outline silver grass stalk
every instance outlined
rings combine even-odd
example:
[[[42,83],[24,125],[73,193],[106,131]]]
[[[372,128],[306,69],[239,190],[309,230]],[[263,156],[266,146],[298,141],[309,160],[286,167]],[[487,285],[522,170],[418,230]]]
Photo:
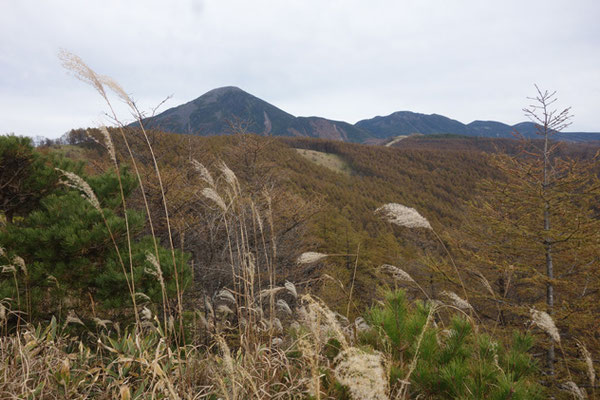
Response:
[[[6,308],[0,301],[0,322],[2,322],[6,321]]]
[[[5,257],[6,257],[6,253],[4,248],[2,247],[0,247],[0,256]]]
[[[84,325],[80,318],[77,317],[73,310],[70,310],[67,316],[66,321],[66,325],[73,323]]]
[[[560,335],[558,330],[553,320],[549,314],[543,311],[540,311],[532,308],[530,311],[532,322],[548,334],[555,342],[560,343]]]
[[[280,300],[277,300],[276,305],[277,309],[281,311],[285,314],[289,316],[293,315],[292,314],[292,310],[291,309],[285,300],[281,299],[278,299]]]
[[[578,346],[580,350],[586,364],[588,377],[590,382],[590,384],[593,388],[595,385],[595,377],[596,379],[595,370],[593,364],[593,360],[591,354],[583,343],[579,342],[578,341]]]
[[[131,98],[120,85],[109,76],[102,75],[98,77],[100,81],[104,86],[108,88],[115,94],[125,103],[129,106],[132,111],[136,110],[135,104]]]
[[[494,291],[489,282],[486,278],[481,272],[477,271],[475,273],[483,285],[486,289],[492,296],[493,297],[495,297],[495,295]]]
[[[450,291],[443,291],[441,294],[449,298],[454,306],[462,310],[472,310],[473,308],[470,303],[460,297],[455,293]]]
[[[107,325],[113,322],[109,320],[105,320],[95,317],[94,316],[93,320],[96,325],[101,327],[105,329],[107,329]]]
[[[218,207],[222,209],[222,211],[226,211],[227,207],[221,196],[212,188],[205,188],[201,191],[202,195],[208,199],[213,201]]]
[[[371,330],[371,328],[366,321],[361,317],[359,317],[355,319],[354,324],[356,331],[360,333],[367,332]]]
[[[262,234],[264,232],[263,227],[263,221],[261,216],[254,202],[254,201],[251,200],[250,204],[251,206],[251,210],[253,214],[259,228],[259,230]]]
[[[89,67],[85,63],[80,57],[65,50],[61,49],[59,52],[59,58],[62,62],[62,66],[73,73],[76,78],[94,87],[104,99],[108,99],[100,77]]]
[[[288,292],[295,298],[299,297],[298,296],[295,285],[292,282],[286,281],[284,285]]]
[[[234,191],[236,193],[238,193],[238,186],[239,186],[237,177],[233,171],[224,163],[226,162],[221,161],[220,165],[220,169],[222,174],[226,181],[229,185]]]
[[[11,264],[7,264],[9,265],[5,265],[1,266],[2,270],[0,271],[3,273],[16,273],[17,270],[15,266]]]
[[[24,260],[22,257],[18,256],[14,256],[12,261],[14,265],[18,266],[25,275],[28,275],[28,271]]]
[[[151,321],[152,319],[152,313],[148,308],[144,306],[140,313],[142,320],[147,321]]]
[[[204,299],[204,303],[205,311],[208,313],[206,314],[214,315],[214,313],[212,305],[209,297],[205,295]]]
[[[227,289],[223,289],[218,292],[216,298],[219,300],[230,302],[230,303],[235,304],[236,300],[232,293],[228,290]]]
[[[433,229],[427,219],[420,215],[415,209],[396,203],[388,203],[378,208],[375,212],[375,214],[380,215],[389,222],[401,226],[409,228],[418,228]]]
[[[195,159],[193,159],[190,161],[195,170],[199,172],[201,177],[210,187],[215,188],[215,185],[213,177],[205,166]]]
[[[387,264],[380,265],[380,269],[392,275],[394,279],[398,281],[415,282],[414,280],[408,273],[401,269],[395,266]]]
[[[83,198],[87,200],[97,211],[102,212],[99,202],[95,194],[92,189],[87,182],[77,175],[77,174],[57,168],[54,168],[58,171],[62,173],[67,180],[65,181],[61,181],[62,184],[80,191]]]
[[[347,341],[342,328],[339,323],[334,312],[330,309],[325,304],[309,295],[307,294],[302,296],[302,299],[306,306],[306,309],[301,308],[298,310],[299,314],[304,320],[305,323],[312,332],[314,337],[323,344],[331,334],[338,340],[343,347],[348,347]]]
[[[343,385],[349,387],[352,398],[356,400],[388,400],[388,381],[382,355],[378,352],[371,354],[355,347],[351,347],[341,352],[334,361],[335,365],[334,374],[337,380]]]
[[[145,293],[139,292],[137,292],[133,295],[137,298],[135,299],[139,299],[139,301],[145,301],[150,302],[151,300]]]
[[[144,268],[144,272],[157,278],[164,291],[165,287],[161,266],[159,262],[154,253],[148,252],[146,254],[146,260],[151,264],[152,268]]]
[[[317,262],[327,257],[329,255],[325,254],[316,252],[307,252],[303,253],[297,258],[296,263],[299,264],[308,264],[312,263]]]
[[[587,399],[587,393],[585,393],[583,389],[579,388],[577,384],[576,384],[572,381],[567,381],[562,384],[562,386],[566,392],[567,391],[573,395],[577,400],[583,400]]]
[[[273,328],[278,332],[282,332],[283,330],[283,326],[279,318],[273,318],[273,322],[272,327]]]
[[[275,287],[271,289],[264,289],[259,292],[259,298],[262,299],[263,299],[271,295],[274,295],[281,291],[285,289],[284,287]]]
[[[112,140],[110,134],[105,126],[101,126],[99,129],[102,134],[104,138],[104,144],[106,148],[113,163],[117,164],[116,153],[114,145]]]

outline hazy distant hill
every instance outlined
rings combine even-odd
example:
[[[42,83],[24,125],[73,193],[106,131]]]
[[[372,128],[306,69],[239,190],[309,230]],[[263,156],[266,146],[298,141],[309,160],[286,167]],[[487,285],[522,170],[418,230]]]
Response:
[[[190,102],[170,109],[145,121],[149,127],[156,128],[169,132],[194,134],[203,136],[225,134],[232,133],[231,123],[244,122],[248,132],[264,135],[285,136],[305,136],[356,142],[362,142],[370,136],[368,133],[346,122],[329,120],[324,118],[314,117],[296,117],[236,87],[223,87],[212,90]]]
[[[413,133],[430,134],[446,133],[455,134],[469,134],[468,127],[458,121],[436,114],[428,115],[406,111],[399,111],[384,117],[378,116],[370,119],[359,121],[354,125],[370,132],[375,138],[386,138],[400,135],[415,134]]]
[[[495,121],[475,121],[465,124],[438,114],[424,114],[407,111],[399,111],[386,116],[378,116],[371,119],[359,121],[354,125],[369,132],[375,138],[386,138],[403,135],[408,135],[417,133],[426,135],[435,134],[449,134],[495,138],[512,138],[516,132],[527,138],[539,138],[536,134],[536,125],[531,122],[521,122],[513,126]],[[556,135],[555,139],[578,142],[600,140],[600,133],[584,132],[566,132]]]
[[[524,122],[511,126],[497,121],[475,121],[468,124],[437,114],[424,114],[407,111],[399,111],[386,116],[380,116],[360,121],[354,125],[341,121],[335,121],[319,117],[296,117],[236,87],[229,86],[212,90],[192,101],[167,110],[160,114],[145,120],[147,126],[169,132],[193,134],[203,136],[226,134],[234,132],[233,125],[243,122],[247,132],[263,135],[309,137],[338,140],[349,142],[375,142],[379,139],[384,139],[417,133],[426,135],[435,134],[455,134],[469,136],[501,138],[511,138],[515,130],[530,138],[536,137],[534,123]],[[558,140],[577,141],[600,140],[600,133],[564,133],[557,136]]]

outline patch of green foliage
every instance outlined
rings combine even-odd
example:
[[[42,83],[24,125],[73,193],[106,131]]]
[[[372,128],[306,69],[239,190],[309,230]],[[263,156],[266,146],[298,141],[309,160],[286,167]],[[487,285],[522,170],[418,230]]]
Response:
[[[94,176],[83,175],[81,166],[64,161],[38,163],[34,150],[30,148],[32,176],[42,178],[24,181],[23,186],[27,187],[28,181],[44,194],[29,210],[0,229],[0,246],[5,249],[5,256],[0,257],[1,264],[11,264],[17,255],[24,260],[25,268],[16,268],[13,274],[7,273],[0,275],[0,298],[9,298],[18,303],[15,308],[29,311],[29,319],[63,310],[74,309],[81,315],[86,315],[95,308],[94,312],[111,310],[112,315],[125,313],[132,303],[125,274],[131,279],[131,264],[135,283],[135,291],[143,294],[153,302],[161,301],[161,287],[157,279],[143,270],[151,266],[145,257],[149,253],[155,253],[152,237],[144,234],[144,214],[133,210],[126,210],[129,227],[128,233],[116,172],[108,172]],[[56,172],[54,168],[57,164],[78,174],[89,184],[98,199],[102,213],[87,201],[78,190],[62,185],[56,185]],[[171,252],[159,245],[158,252],[167,293],[175,293],[174,273]],[[125,169],[120,172],[125,198],[136,188],[136,178]],[[179,272],[184,285],[190,280],[190,270],[186,266]],[[187,266],[187,256],[177,251],[175,257],[178,263]],[[11,138],[0,138],[0,147],[15,140]],[[42,177],[54,177],[46,183],[48,187],[43,187]],[[131,243],[131,260],[129,254],[128,241]]]
[[[409,375],[411,396],[421,395],[433,399],[477,398],[482,399],[543,399],[541,386],[535,381],[537,367],[529,352],[533,345],[533,337],[515,332],[508,347],[494,340],[488,335],[477,330],[468,318],[454,316],[447,325],[446,329],[442,328],[441,312],[436,311],[430,316],[432,304],[418,302],[414,307],[410,306],[403,291],[387,292],[383,304],[372,308],[368,314],[368,320],[375,329],[362,335],[362,341],[391,356],[390,383],[393,387]]]

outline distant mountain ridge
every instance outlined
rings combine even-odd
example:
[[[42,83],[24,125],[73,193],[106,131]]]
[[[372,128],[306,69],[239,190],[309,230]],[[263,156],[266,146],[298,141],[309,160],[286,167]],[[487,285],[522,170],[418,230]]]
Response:
[[[265,135],[311,137],[338,140],[349,142],[362,142],[414,134],[452,134],[483,137],[511,138],[516,130],[524,136],[530,138],[536,137],[534,123],[524,122],[512,126],[496,121],[476,121],[466,124],[438,114],[424,114],[407,111],[398,111],[386,116],[378,116],[360,121],[355,124],[318,117],[297,117],[284,111],[273,105],[234,86],[229,86],[214,89],[187,103],[169,109],[157,115],[144,120],[146,126],[168,132],[183,133],[205,136],[233,133],[242,122],[247,132]],[[600,133],[575,132],[557,134],[556,139],[570,141],[581,141],[600,140]]]
[[[386,116],[379,116],[369,119],[359,121],[354,125],[371,133],[373,137],[381,139],[404,135],[419,134],[449,134],[493,138],[514,138],[516,133],[528,138],[540,137],[536,134],[536,125],[532,122],[522,122],[511,126],[497,121],[485,121],[477,120],[465,125],[460,122],[438,114],[424,114],[407,111],[399,111]],[[600,140],[600,133],[592,132],[562,132],[555,135],[554,139],[574,142]]]
[[[168,132],[187,133],[205,136],[231,133],[236,129],[230,125],[239,122],[243,122],[248,132],[265,135],[284,136],[304,136],[347,141],[352,142],[361,142],[369,138],[370,134],[346,122],[330,120],[318,117],[296,117],[236,87],[230,86],[215,89],[210,91],[190,102],[168,110],[144,121],[148,127],[161,129]]]

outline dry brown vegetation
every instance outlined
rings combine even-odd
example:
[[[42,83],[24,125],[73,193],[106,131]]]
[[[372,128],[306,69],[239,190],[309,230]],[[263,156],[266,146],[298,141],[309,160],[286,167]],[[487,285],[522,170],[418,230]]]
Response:
[[[151,235],[155,250],[147,252],[145,275],[160,283],[159,301],[149,301],[138,290],[131,248],[141,233],[123,229],[113,238],[131,301],[117,312],[105,311],[91,293],[87,309],[72,308],[59,316],[42,315],[32,322],[25,306],[30,296],[28,265],[37,262],[31,254],[13,255],[8,243],[2,243],[2,281],[16,295],[0,301],[0,398],[108,398],[256,399],[285,398],[395,399],[416,398],[543,398],[543,386],[563,397],[595,396],[595,360],[598,355],[598,300],[597,241],[593,235],[577,235],[576,245],[556,255],[556,263],[567,272],[555,280],[559,298],[554,319],[538,308],[546,281],[535,270],[540,254],[524,238],[516,243],[511,203],[494,204],[494,188],[512,188],[507,159],[461,147],[451,150],[366,146],[329,141],[294,138],[278,140],[245,134],[205,138],[120,127],[72,132],[77,147],[67,155],[84,161],[90,177],[127,166],[138,185],[127,197],[119,179],[121,200],[112,212],[126,219],[132,209],[144,215],[143,233]],[[113,91],[142,119],[133,102],[114,81],[97,75],[78,58],[66,54],[67,66],[95,88],[110,105],[108,91]],[[554,377],[540,374],[530,351],[541,353],[551,342],[561,346]],[[64,173],[101,215],[108,207],[97,200],[91,188],[70,173]],[[169,277],[175,290],[168,289],[162,274],[168,260],[175,267]],[[563,218],[570,219],[568,202],[559,196]],[[192,283],[185,287],[185,268],[192,269]],[[594,182],[594,165],[586,164],[588,176]],[[536,214],[523,205],[524,220]],[[598,187],[592,183],[582,189],[590,193]],[[595,223],[598,216],[588,214],[586,222]],[[497,216],[491,211],[507,211],[502,220]],[[410,137],[397,144],[410,147]],[[533,347],[532,332],[540,341]],[[589,150],[579,161],[588,162]],[[524,332],[511,337],[513,328]]]

